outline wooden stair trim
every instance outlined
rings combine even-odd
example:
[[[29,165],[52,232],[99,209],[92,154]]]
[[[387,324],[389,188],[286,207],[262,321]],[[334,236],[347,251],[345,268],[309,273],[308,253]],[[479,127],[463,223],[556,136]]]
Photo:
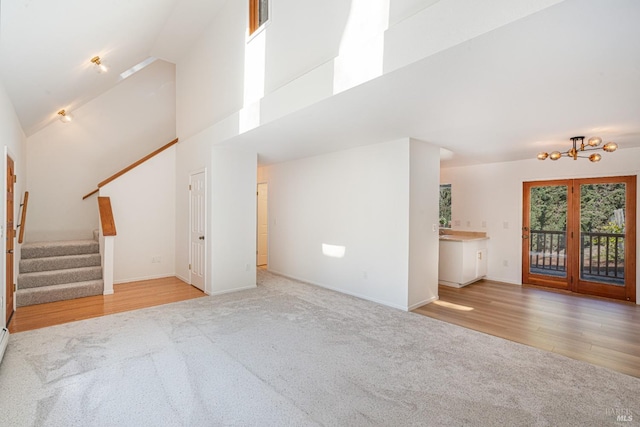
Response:
[[[84,196],[83,197],[82,199],[84,200],[93,195],[99,192],[99,189],[98,188],[89,193]]]
[[[111,205],[109,197],[98,197],[98,203],[103,236],[107,237],[110,236],[116,236],[116,228]]]
[[[135,162],[116,173],[110,177],[104,180],[98,184],[98,189],[109,183],[148,160],[169,148],[177,143],[178,143],[179,139],[177,138],[163,146]]]
[[[169,148],[179,142],[178,137],[170,142],[128,166],[119,171],[108,178],[102,181],[98,184],[96,189],[85,195],[82,199],[84,200],[90,197],[98,192],[100,188],[106,185],[111,182],[148,160]]]
[[[20,224],[19,225],[20,229],[19,233],[18,242],[20,244],[22,244],[24,240],[25,227],[26,221],[26,213],[28,205],[29,192],[25,190],[23,202],[21,206],[22,208]]]

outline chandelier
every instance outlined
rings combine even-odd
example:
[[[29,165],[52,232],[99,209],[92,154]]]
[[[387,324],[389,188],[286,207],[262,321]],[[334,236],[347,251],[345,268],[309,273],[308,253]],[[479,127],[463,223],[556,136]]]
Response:
[[[569,139],[572,141],[572,148],[565,152],[554,151],[550,153],[544,152],[539,153],[536,157],[540,160],[544,160],[548,157],[552,160],[558,160],[563,156],[572,158],[576,161],[578,157],[583,158],[587,158],[592,162],[597,162],[601,160],[602,156],[598,153],[593,153],[588,156],[579,154],[584,152],[602,149],[606,152],[614,152],[618,147],[615,142],[609,142],[604,145],[605,146],[599,147],[603,140],[599,137],[593,137],[589,139],[586,144],[584,142],[585,136],[576,136]]]

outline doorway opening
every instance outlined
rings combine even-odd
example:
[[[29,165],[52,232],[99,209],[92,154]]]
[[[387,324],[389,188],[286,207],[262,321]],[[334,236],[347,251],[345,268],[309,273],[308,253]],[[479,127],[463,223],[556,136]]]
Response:
[[[257,241],[257,248],[256,265],[259,267],[266,267],[268,263],[268,183],[257,183]]]
[[[636,302],[635,262],[636,256],[636,176],[631,176],[528,182],[523,183],[522,283],[563,289],[575,292]]]

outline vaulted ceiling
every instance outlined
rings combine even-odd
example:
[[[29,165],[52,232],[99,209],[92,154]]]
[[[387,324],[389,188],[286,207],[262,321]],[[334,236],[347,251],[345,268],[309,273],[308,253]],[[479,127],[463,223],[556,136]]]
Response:
[[[22,126],[27,135],[33,134],[56,118],[57,111],[64,108],[73,110],[117,84],[121,73],[149,57],[157,57],[174,63],[178,56],[206,27],[225,0],[121,0],[99,1],[75,0],[5,0],[0,5],[0,70],[3,81],[11,98]],[[93,71],[90,59],[98,55],[110,69],[110,73],[100,74]]]
[[[445,166],[534,158],[537,152],[568,149],[569,138],[578,134],[595,135],[617,142],[622,149],[640,145],[640,4],[638,0],[568,0],[311,106],[230,140],[257,149],[263,162],[269,163],[409,136],[441,146],[452,157],[442,159]],[[152,55],[174,63],[209,23],[226,0],[123,0],[101,1],[69,0],[4,0],[0,10],[0,67],[3,80],[27,136],[53,121],[59,108],[74,109],[117,84],[120,73]],[[113,71],[106,74],[93,73],[89,59],[98,54]]]

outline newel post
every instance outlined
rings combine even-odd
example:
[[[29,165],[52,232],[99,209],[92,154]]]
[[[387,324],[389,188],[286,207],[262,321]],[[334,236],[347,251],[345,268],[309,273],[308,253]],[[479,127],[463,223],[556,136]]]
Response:
[[[114,293],[113,287],[114,277],[114,247],[116,232],[115,224],[113,214],[109,197],[98,197],[98,201],[100,217],[100,251],[102,260],[104,289],[103,294],[109,295]]]

